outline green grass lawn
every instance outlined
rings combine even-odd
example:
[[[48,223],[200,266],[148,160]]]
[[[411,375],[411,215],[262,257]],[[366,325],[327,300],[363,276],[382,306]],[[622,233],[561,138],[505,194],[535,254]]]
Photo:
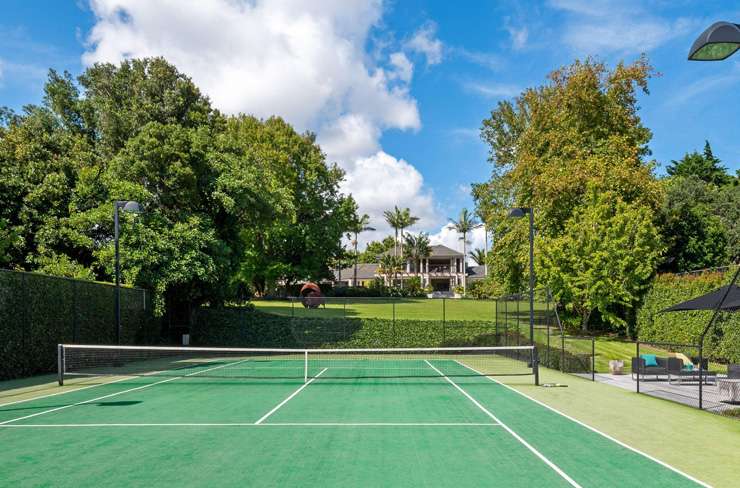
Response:
[[[288,316],[318,318],[322,317],[333,318],[345,317],[352,318],[379,318],[390,319],[394,317],[399,320],[440,320],[444,319],[448,321],[482,320],[491,321],[495,320],[497,303],[493,300],[441,299],[413,298],[396,299],[380,298],[333,298],[327,297],[325,305],[316,309],[305,309],[300,302],[291,302],[284,300],[255,300],[251,302],[261,311]],[[528,322],[528,302],[524,300],[518,302],[509,300],[504,307],[503,302],[498,304],[499,314],[503,314],[506,306],[506,311],[513,320],[518,316],[523,325]],[[548,305],[544,303],[535,303],[535,310],[542,313]]]

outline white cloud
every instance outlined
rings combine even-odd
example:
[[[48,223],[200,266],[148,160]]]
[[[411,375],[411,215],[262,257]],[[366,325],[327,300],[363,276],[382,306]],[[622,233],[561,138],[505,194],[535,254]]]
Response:
[[[371,226],[377,229],[376,232],[363,233],[362,242],[379,239],[390,234],[390,228],[383,219],[383,211],[391,209],[396,205],[402,208],[408,207],[421,220],[413,227],[419,229],[437,227],[442,219],[435,207],[432,194],[424,188],[422,174],[404,159],[398,159],[382,151],[368,157],[357,159],[348,173],[342,189],[353,195],[362,212],[368,213],[371,219]]]
[[[523,49],[526,45],[528,40],[529,34],[528,28],[525,26],[520,27],[516,27],[510,24],[509,20],[507,18],[505,27],[510,36],[512,46],[515,50],[519,50]]]
[[[470,92],[489,98],[511,98],[520,94],[523,90],[519,86],[508,84],[493,82],[488,83],[477,81],[465,81],[463,84],[463,88]]]
[[[442,61],[443,55],[443,45],[441,41],[436,38],[437,25],[430,21],[425,24],[417,30],[413,36],[405,43],[406,49],[423,54],[426,58],[427,65],[433,65],[438,64]]]
[[[580,53],[591,54],[617,53],[622,54],[638,53],[650,51],[675,38],[685,35],[694,28],[694,21],[682,18],[671,21],[656,16],[644,10],[642,6],[634,2],[611,0],[549,0],[550,7],[568,12],[570,19],[566,24],[563,36],[564,42]]]
[[[463,248],[461,236],[450,224],[446,224],[439,229],[436,233],[430,235],[430,242],[435,245],[439,244],[444,245],[452,249],[462,252]],[[468,234],[467,239],[468,263],[472,265],[475,264],[469,257],[469,253],[474,249],[479,248],[483,249],[485,245],[485,236],[483,227],[478,227]]]
[[[370,31],[379,24],[384,9],[381,0],[354,1],[332,0],[309,2],[302,0],[159,0],[90,0],[96,21],[87,39],[88,48],[82,59],[85,63],[114,62],[136,57],[163,56],[192,78],[218,109],[228,113],[247,113],[262,117],[280,115],[300,130],[315,131],[329,161],[336,161],[348,174],[343,188],[355,196],[362,211],[374,216],[375,226],[386,231],[388,227],[378,220],[379,213],[396,205],[408,207],[427,222],[434,225],[434,204],[421,175],[410,163],[383,152],[379,140],[385,129],[418,130],[421,124],[416,101],[409,92],[409,83],[413,75],[413,65],[406,55],[397,49],[388,57],[366,54]],[[436,25],[428,22],[403,45],[406,50],[423,53],[429,65],[439,63],[442,57],[442,43],[435,38]]]
[[[491,70],[500,70],[505,64],[505,60],[499,55],[494,53],[488,52],[473,51],[460,47],[450,47],[447,51],[451,54],[462,59],[463,60]]]
[[[740,62],[734,62],[729,70],[726,70],[719,74],[715,74],[701,78],[687,85],[682,85],[676,93],[665,101],[663,105],[669,110],[675,109],[678,106],[690,101],[696,100],[699,96],[708,92],[723,93],[724,88],[740,84]],[[726,62],[725,66],[729,65]]]
[[[390,55],[390,62],[395,68],[393,75],[395,77],[406,83],[411,81],[413,74],[413,65],[406,55],[402,52],[396,52]]]

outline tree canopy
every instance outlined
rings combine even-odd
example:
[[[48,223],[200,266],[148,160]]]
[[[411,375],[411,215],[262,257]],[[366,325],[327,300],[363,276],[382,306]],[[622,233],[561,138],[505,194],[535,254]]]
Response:
[[[28,105],[20,115],[3,109],[0,124],[0,255],[11,267],[111,281],[113,270],[112,216],[114,200],[137,200],[146,210],[137,217],[122,215],[122,273],[124,282],[153,288],[159,309],[184,313],[199,303],[218,303],[235,298],[238,289],[249,287],[262,291],[279,281],[287,285],[298,279],[319,279],[329,275],[327,263],[341,253],[340,239],[357,215],[354,201],[338,191],[344,172],[327,162],[312,133],[300,134],[278,116],[264,120],[245,115],[226,116],[211,107],[210,102],[187,76],[159,57],[91,66],[75,81],[69,74],[50,71],[41,106]]]

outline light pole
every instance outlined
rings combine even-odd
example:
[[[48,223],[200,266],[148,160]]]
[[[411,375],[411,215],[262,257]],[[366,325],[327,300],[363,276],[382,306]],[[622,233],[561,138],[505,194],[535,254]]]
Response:
[[[119,208],[125,212],[136,213],[141,213],[141,207],[139,203],[134,201],[116,201],[114,205],[114,236],[115,258],[115,312],[116,332],[117,344],[121,344],[121,328],[120,305],[120,267],[119,244]]]
[[[533,209],[525,207],[512,208],[508,216],[510,218],[522,218],[525,214],[529,214],[529,311],[530,341],[531,345],[534,345],[534,285],[535,281],[534,266],[534,224]]]
[[[718,61],[726,59],[740,49],[740,24],[725,22],[716,22],[708,28],[696,39],[691,48],[689,54],[688,59],[694,61]]]

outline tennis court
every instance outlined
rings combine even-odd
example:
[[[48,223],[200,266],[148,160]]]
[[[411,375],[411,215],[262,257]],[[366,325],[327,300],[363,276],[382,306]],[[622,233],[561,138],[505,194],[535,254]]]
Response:
[[[65,382],[76,377],[87,386],[54,395],[0,406],[0,444],[13,447],[0,451],[0,472],[8,486],[143,486],[461,486],[703,486],[698,481],[546,407],[500,382],[501,377],[533,382],[537,364],[527,347],[358,351],[259,350],[175,348],[70,348],[61,354]]]

